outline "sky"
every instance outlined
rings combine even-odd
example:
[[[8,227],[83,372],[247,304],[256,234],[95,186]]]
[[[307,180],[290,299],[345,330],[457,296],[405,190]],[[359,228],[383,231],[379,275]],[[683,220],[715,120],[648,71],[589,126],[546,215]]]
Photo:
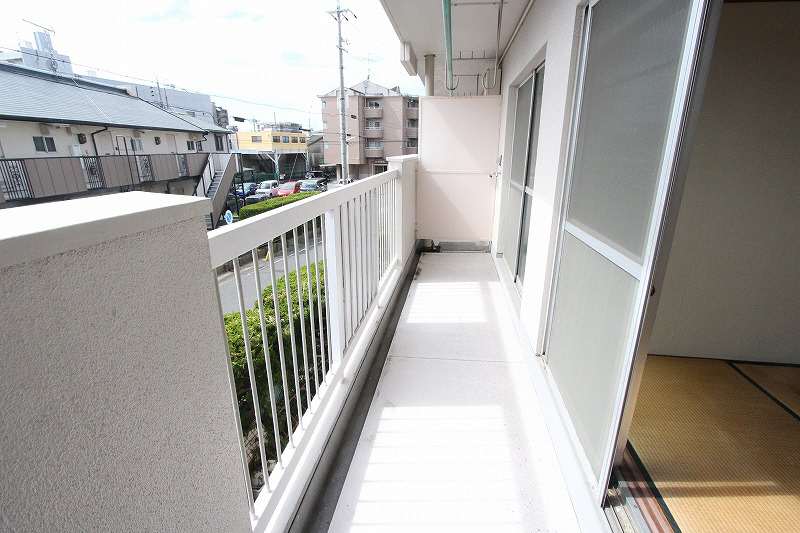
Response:
[[[53,29],[53,44],[58,53],[70,56],[75,73],[85,74],[87,70],[96,70],[98,76],[142,83],[159,81],[179,88],[213,95],[211,100],[229,110],[229,114],[263,122],[290,121],[321,129],[322,120],[319,96],[338,87],[339,80],[336,20],[327,12],[336,9],[336,0],[216,0],[138,0],[134,2],[110,2],[106,0],[81,0],[79,8],[74,2],[45,0],[38,2],[10,2],[4,6],[0,27],[0,52],[18,48],[20,41],[34,41],[32,32],[41,30],[25,20]],[[346,87],[365,80],[369,72],[370,80],[388,87],[399,86],[403,93],[423,94],[423,86],[418,77],[409,77],[400,63],[400,43],[378,0],[342,0],[342,8],[349,8],[356,15],[343,22],[342,33],[347,42],[344,62]],[[237,123],[241,130],[252,129],[252,122]]]

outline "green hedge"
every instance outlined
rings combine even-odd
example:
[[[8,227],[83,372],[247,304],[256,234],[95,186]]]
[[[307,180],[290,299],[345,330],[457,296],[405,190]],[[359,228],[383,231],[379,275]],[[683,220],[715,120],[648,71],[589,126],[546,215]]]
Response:
[[[298,426],[296,395],[300,395],[302,410],[307,409],[306,388],[310,386],[311,397],[316,393],[314,383],[320,380],[322,371],[321,348],[324,343],[326,356],[328,351],[324,327],[320,328],[317,304],[318,299],[322,307],[323,323],[326,319],[323,262],[310,264],[312,293],[308,294],[308,275],[306,266],[299,269],[303,292],[303,314],[308,360],[309,383],[306,384],[300,323],[301,319],[297,287],[297,271],[290,272],[289,278],[296,352],[300,379],[299,391],[295,384],[291,336],[288,320],[288,306],[286,292],[286,278],[282,277],[276,280],[282,329],[281,339],[283,347],[288,390],[284,390],[278,346],[278,331],[275,318],[272,285],[263,290],[267,343],[276,401],[282,450],[288,442],[286,414],[284,396],[289,396],[293,430]],[[235,312],[224,315],[225,325],[229,346],[243,434],[248,435],[255,429],[255,414],[252,398],[240,313]],[[245,312],[260,405],[267,459],[272,462],[277,459],[275,447],[272,415],[271,411],[264,348],[257,301],[254,308]],[[249,451],[251,473],[262,470],[256,440]],[[318,377],[314,380],[313,346],[316,346]],[[317,335],[312,337],[309,314],[313,312]],[[315,268],[319,268],[320,290],[317,295]]]
[[[274,198],[240,208],[239,213],[239,219],[242,220],[259,214],[264,213],[283,206],[306,198],[313,195],[318,194],[318,190],[314,192],[304,192],[296,193],[286,196]]]

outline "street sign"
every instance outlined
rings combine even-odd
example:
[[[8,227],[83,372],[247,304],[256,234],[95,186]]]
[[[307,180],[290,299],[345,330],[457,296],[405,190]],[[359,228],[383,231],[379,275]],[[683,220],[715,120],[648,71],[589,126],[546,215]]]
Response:
[[[227,224],[231,224],[233,220],[233,216],[231,211],[229,210],[228,210],[225,212],[224,219],[226,223]]]

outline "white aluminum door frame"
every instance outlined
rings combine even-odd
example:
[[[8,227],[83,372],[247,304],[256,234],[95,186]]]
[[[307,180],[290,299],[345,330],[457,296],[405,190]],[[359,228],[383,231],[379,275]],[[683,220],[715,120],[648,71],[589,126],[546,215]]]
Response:
[[[715,27],[718,13],[713,17],[709,6],[710,0],[692,0],[671,113],[660,166],[657,190],[651,212],[644,256],[640,265],[567,222],[576,146],[591,30],[592,8],[602,0],[592,0],[587,8],[584,25],[584,37],[581,50],[578,80],[570,135],[567,172],[563,194],[559,233],[545,334],[544,356],[547,363],[552,329],[552,317],[558,290],[557,286],[565,232],[570,234],[639,281],[632,309],[632,317],[627,335],[622,377],[616,390],[611,433],[605,447],[602,471],[597,480],[591,479],[596,500],[602,506],[610,476],[618,441],[622,436],[623,411],[631,384],[635,359],[643,333],[643,329],[646,306],[650,295],[660,237],[665,224],[666,210],[672,184],[678,168],[678,157],[688,114],[688,105],[695,84],[702,37],[708,20]],[[632,403],[626,411],[633,411]]]

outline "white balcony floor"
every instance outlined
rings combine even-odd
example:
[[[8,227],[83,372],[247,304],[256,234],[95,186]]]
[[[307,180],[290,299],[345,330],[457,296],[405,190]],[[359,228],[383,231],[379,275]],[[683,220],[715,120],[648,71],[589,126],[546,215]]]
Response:
[[[475,253],[423,254],[417,277],[412,283],[389,353],[330,526],[330,532],[482,532],[579,531],[578,525],[512,322],[490,254]]]

